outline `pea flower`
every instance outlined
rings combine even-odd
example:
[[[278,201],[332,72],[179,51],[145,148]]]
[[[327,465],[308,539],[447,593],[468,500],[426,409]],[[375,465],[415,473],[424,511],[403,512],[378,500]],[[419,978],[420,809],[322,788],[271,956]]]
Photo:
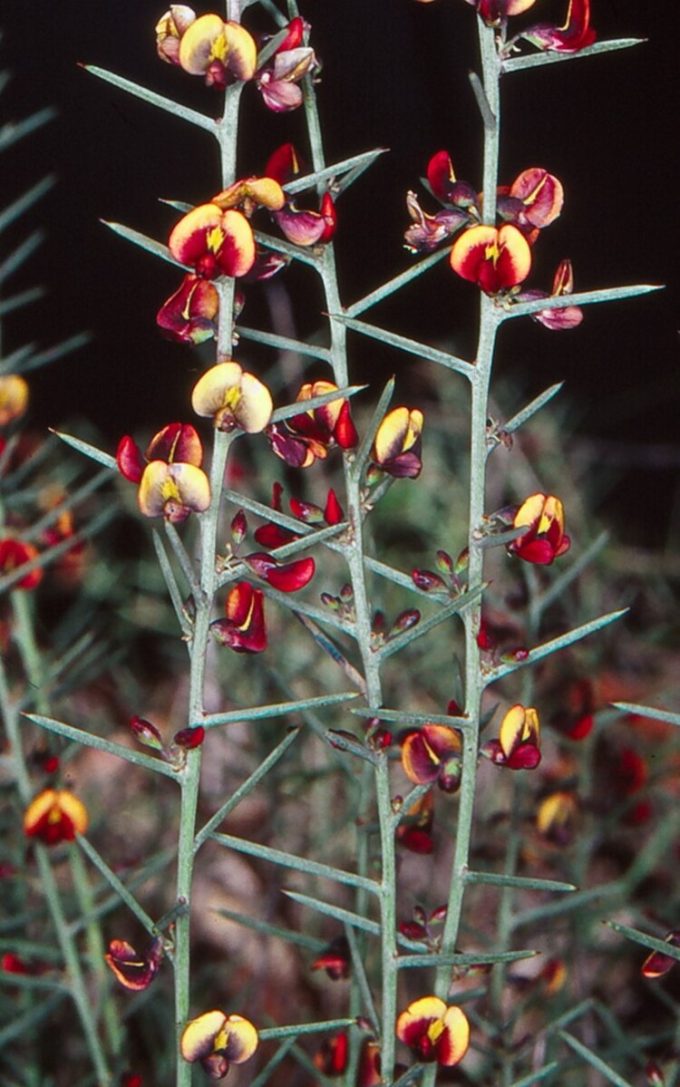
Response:
[[[179,49],[180,41],[184,33],[196,19],[196,13],[188,6],[174,3],[164,14],[155,26],[157,53],[161,60],[174,65],[179,65]]]
[[[347,1032],[343,1031],[324,1040],[313,1057],[314,1066],[325,1076],[330,1077],[340,1076],[346,1071],[349,1053],[349,1037]]]
[[[550,565],[555,559],[568,551],[571,541],[564,531],[565,522],[563,504],[556,496],[537,493],[526,498],[514,515],[513,524],[514,528],[526,528],[525,533],[507,545],[507,551],[530,563],[540,565]]]
[[[560,790],[549,794],[541,800],[536,813],[536,828],[539,834],[548,841],[560,847],[568,846],[574,837],[578,811],[578,803],[574,792]]]
[[[228,207],[225,211],[214,202],[196,206],[178,222],[170,234],[168,246],[173,257],[180,263],[192,267],[199,278],[214,279],[220,276],[241,277],[251,270],[255,259],[255,244],[252,229],[246,217],[239,211]]]
[[[171,423],[164,427],[153,436],[143,455],[135,441],[129,435],[125,435],[120,439],[116,453],[116,460],[119,472],[130,482],[139,483],[145,470],[145,465],[154,460],[161,460],[169,463],[178,462],[191,464],[197,467],[201,467],[203,456],[203,448],[197,432],[191,424]]]
[[[583,317],[583,311],[577,306],[569,305],[557,308],[547,308],[531,314],[532,319],[551,330],[561,330],[574,328],[581,324]],[[531,289],[520,293],[516,298],[519,302],[536,300],[540,298],[561,297],[572,293],[574,284],[572,262],[566,259],[561,261],[556,270],[550,294],[537,289]]]
[[[407,732],[401,742],[401,753],[402,765],[407,777],[415,784],[437,784],[444,792],[455,792],[460,783],[461,763],[461,742],[459,733],[444,725],[426,723],[420,729]]]
[[[219,294],[212,282],[192,273],[186,275],[177,291],[163,303],[156,316],[156,322],[166,337],[177,342],[197,345],[213,338],[216,333],[219,310]]]
[[[432,215],[423,212],[415,192],[408,192],[406,200],[407,210],[412,221],[405,233],[406,248],[413,252],[428,252],[433,250],[442,242],[452,237],[464,226],[469,226],[479,221],[479,203],[474,188],[467,182],[457,180],[450,155],[446,150],[440,150],[431,157],[426,168],[427,184],[433,196],[443,205],[442,210]]]
[[[297,591],[309,584],[315,573],[315,561],[311,556],[287,563],[282,563],[266,553],[254,553],[245,557],[244,561],[257,575],[261,577],[276,589],[283,592],[292,592]]]
[[[293,467],[307,468],[317,460],[326,458],[330,449],[336,445],[345,450],[355,448],[358,438],[351,416],[349,402],[342,397],[294,416],[280,424],[271,425],[267,432],[270,445],[277,456]],[[334,383],[322,380],[302,385],[295,399],[302,405],[307,400],[331,393],[339,388]]]
[[[238,428],[248,433],[258,433],[264,430],[269,422],[272,412],[272,400],[268,388],[251,373],[244,372],[239,364],[233,361],[219,363],[204,373],[195,386],[192,393],[192,407],[197,414],[204,417],[212,417],[216,429],[225,432],[230,432]]]
[[[211,498],[209,482],[204,472],[199,468],[187,463],[168,463],[155,459],[145,469],[140,484],[138,494],[138,503],[141,514],[153,518],[163,516],[169,523],[176,524],[184,522],[191,512],[203,513],[209,507]]]
[[[349,946],[345,936],[339,936],[328,945],[316,958],[311,965],[312,970],[324,970],[332,980],[339,980],[348,978],[350,974],[351,959]]]
[[[107,964],[120,984],[125,988],[131,991],[142,991],[148,988],[158,972],[164,953],[162,937],[155,937],[144,954],[140,954],[126,941],[115,939],[109,943],[108,952],[104,957]]]
[[[267,642],[262,591],[253,587],[249,582],[241,581],[234,584],[228,594],[226,604],[226,617],[211,623],[211,632],[219,644],[227,646],[237,652],[258,653],[266,650]]]
[[[38,556],[38,550],[31,544],[11,537],[0,539],[0,574],[4,575],[9,574],[29,563]],[[43,577],[43,567],[37,567],[26,574],[14,584],[17,589],[32,590],[39,584]]]
[[[411,409],[402,406],[392,410],[384,417],[377,431],[371,455],[373,462],[384,472],[396,478],[417,478],[422,470],[421,449],[424,418],[423,413],[417,409]]]
[[[653,951],[644,961],[641,968],[642,976],[650,980],[655,980],[666,975],[678,963],[678,959],[657,951]],[[680,947],[680,930],[676,930],[668,933],[665,938],[665,942],[676,948]]]
[[[0,378],[0,426],[5,426],[22,416],[25,412],[28,404],[29,392],[28,384],[22,376],[14,374],[2,374]]]
[[[180,1045],[182,1057],[189,1063],[200,1062],[208,1076],[213,1079],[221,1079],[228,1073],[231,1064],[241,1064],[250,1059],[256,1051],[259,1040],[257,1030],[251,1022],[240,1015],[234,1014],[227,1016],[221,1011],[215,1010],[205,1013],[187,1023],[182,1035]]]
[[[88,826],[88,814],[84,804],[70,791],[63,789],[58,790],[49,788],[39,793],[26,808],[23,821],[24,832],[28,838],[36,838],[48,846],[74,840],[77,834],[84,834]]]
[[[423,997],[411,1003],[398,1017],[396,1031],[398,1038],[413,1050],[419,1060],[425,1062],[436,1062],[443,1067],[452,1067],[460,1063],[469,1048],[470,1028],[469,1022],[462,1009],[456,1006],[448,1006],[438,997],[432,995]]]
[[[498,228],[492,226],[480,225],[471,227],[457,238],[451,251],[450,262],[452,269],[463,278],[477,284],[487,295],[494,295],[517,286],[527,278],[531,268],[531,252],[529,244],[520,230],[512,224],[506,223]]]
[[[257,52],[255,41],[246,29],[238,23],[231,21],[224,22],[217,14],[207,14],[187,22],[179,39],[177,58],[180,67],[189,74],[204,76],[206,84],[221,89],[236,81],[248,81],[255,75]],[[162,59],[167,59],[161,52]]]
[[[597,36],[595,31],[590,25],[590,0],[569,0],[565,24],[560,27],[545,23],[535,24],[519,35],[541,50],[568,53],[577,52],[593,44]]]
[[[268,176],[261,177],[252,176],[239,179],[213,197],[211,202],[223,210],[235,208],[241,210],[246,217],[251,218],[257,207],[263,207],[271,211],[279,211],[285,203],[285,195],[281,186],[275,178]]]
[[[500,216],[507,221],[513,223],[531,238],[538,231],[554,222],[560,215],[564,200],[564,190],[560,180],[543,168],[531,167],[521,172],[506,191],[501,189],[498,201],[498,211]]]
[[[327,191],[321,198],[319,210],[299,209],[295,201],[289,199],[281,209],[273,212],[274,219],[288,241],[299,246],[308,247],[329,242],[334,236],[337,225],[337,214],[331,193]],[[269,158],[265,168],[265,175],[277,181],[282,185],[296,177],[300,172],[300,163],[294,146],[289,143],[278,147]]]
[[[434,820],[434,802],[431,789],[410,807],[398,825],[396,833],[397,842],[409,851],[421,854],[431,854],[434,849],[434,841],[432,835],[432,831]]]
[[[303,94],[299,84],[307,74],[313,75],[320,66],[313,49],[304,44],[304,36],[309,27],[299,15],[288,23],[286,35],[271,57],[256,75],[256,84],[266,106],[274,112],[286,112],[296,109],[302,104]]]
[[[534,708],[526,708],[520,704],[516,704],[505,715],[501,723],[498,739],[490,741],[482,748],[483,753],[495,763],[515,770],[536,768],[541,761],[539,720],[537,712]]]

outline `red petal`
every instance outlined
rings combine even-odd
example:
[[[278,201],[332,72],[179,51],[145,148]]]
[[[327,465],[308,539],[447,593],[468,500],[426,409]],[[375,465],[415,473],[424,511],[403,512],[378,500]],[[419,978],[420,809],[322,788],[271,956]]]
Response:
[[[324,510],[324,519],[328,525],[335,525],[341,523],[344,519],[344,512],[332,487],[328,492],[326,503]]]
[[[128,435],[124,435],[119,442],[116,453],[116,460],[119,472],[130,482],[137,483],[141,480],[145,465],[141,452],[132,438]]]

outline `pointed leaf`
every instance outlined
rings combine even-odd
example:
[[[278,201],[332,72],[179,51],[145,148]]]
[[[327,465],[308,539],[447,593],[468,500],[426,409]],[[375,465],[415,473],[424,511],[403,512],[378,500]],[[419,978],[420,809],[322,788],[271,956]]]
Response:
[[[326,348],[287,337],[268,332],[238,325],[238,333],[241,339],[256,342],[284,351],[320,359],[327,362],[331,361],[331,352]],[[299,403],[296,408],[299,414]]]
[[[44,241],[45,236],[44,232],[40,230],[36,230],[14,248],[12,251],[0,265],[0,284],[10,277],[15,271],[19,269]],[[3,360],[3,371],[5,368],[5,360]]]
[[[515,432],[556,396],[564,386],[564,382],[560,382],[550,386],[535,398],[524,408],[505,423],[503,428],[507,433],[511,433]]]
[[[93,336],[88,332],[82,332],[73,335],[62,341],[33,355],[22,369],[21,373],[26,373],[53,362],[67,354],[77,350],[91,342]]]
[[[578,889],[574,884],[547,879],[515,876],[507,874],[477,871],[469,870],[465,876],[465,881],[477,884],[483,884],[521,889],[561,892],[573,892]]]
[[[31,133],[57,116],[57,110],[52,107],[46,107],[15,123],[11,122],[4,125],[0,129],[0,152],[4,150]]]
[[[527,1076],[522,1077],[520,1080],[513,1081],[510,1087],[531,1087],[545,1079],[551,1077],[553,1073],[560,1069],[563,1065],[558,1061],[551,1061],[539,1070],[531,1073]]]
[[[345,325],[350,329],[419,358],[438,363],[446,368],[462,374],[470,379],[475,372],[475,366],[456,356],[425,344],[397,334],[391,333],[386,330],[359,320],[339,314],[330,314],[332,319]]]
[[[497,318],[501,322],[511,318],[526,316],[543,310],[564,308],[571,305],[578,306],[597,303],[621,300],[643,295],[665,289],[663,285],[642,284],[633,286],[615,287],[550,297],[524,302],[520,302],[499,313]]]
[[[628,608],[609,613],[574,629],[531,650],[523,661],[514,662],[494,668],[484,675],[484,685],[486,686],[521,668],[532,664],[600,630],[621,618],[627,613]]]
[[[354,683],[360,693],[366,697],[367,691],[365,678],[348,660],[336,643],[318,627],[308,615],[308,608],[304,614],[299,608],[293,612],[301,623],[309,632],[319,647],[330,656],[333,661],[338,664],[349,680]],[[322,617],[324,621],[328,621],[327,617]]]
[[[386,152],[387,148],[379,148],[361,153],[321,169],[294,179],[284,185],[284,191],[292,195],[301,192],[318,187],[320,183],[343,178],[343,176],[357,170],[361,172],[372,164],[378,157]],[[339,193],[349,186],[341,182],[333,187],[334,191]],[[356,180],[360,173],[356,173],[352,180]]]
[[[120,879],[110,868],[94,847],[84,835],[78,835],[76,841],[79,846],[116,894],[137,918],[149,934],[154,936],[158,933],[154,922],[144,910],[137,900]]]
[[[633,703],[617,702],[612,704],[615,708],[624,712],[659,721],[680,727],[680,713],[676,713]]]
[[[13,222],[45,195],[53,186],[56,181],[55,175],[47,175],[0,212],[0,232]]]
[[[121,758],[143,768],[156,772],[177,780],[177,773],[172,767],[158,759],[152,758],[115,742],[110,741],[60,721],[37,714],[23,714],[25,718],[40,727],[86,746],[92,747]]]
[[[341,693],[326,695],[256,707],[246,708],[220,713],[207,715],[201,719],[200,723],[207,729],[235,722],[252,721],[272,717],[285,716],[313,708],[336,705],[354,700],[359,696],[354,692]]]
[[[44,288],[40,287],[34,287],[7,298],[0,302],[0,317],[3,317],[9,313],[28,305],[44,296],[45,292]]]
[[[265,1041],[295,1036],[325,1032],[335,1032],[356,1024],[356,1019],[345,1017],[331,1020],[277,1027],[260,1029],[258,1032],[260,1040]]]
[[[659,952],[668,957],[680,962],[680,947],[668,942],[663,939],[652,936],[629,926],[615,921],[606,921],[606,924],[615,931],[625,936],[632,941],[652,951]]]
[[[484,952],[465,954],[455,952],[450,954],[427,953],[402,956],[397,961],[398,969],[424,968],[453,965],[470,967],[479,964],[487,964],[508,963],[536,957],[540,952],[533,950],[521,950],[523,951]]]
[[[296,855],[222,833],[212,833],[211,838],[223,846],[287,868],[362,889],[376,895],[380,895],[380,885],[374,880]]]
[[[212,118],[178,103],[127,79],[107,70],[91,65],[83,65],[84,69],[89,73],[146,102],[177,117],[212,133],[216,132],[216,121]]]
[[[573,53],[551,52],[543,52],[517,57],[513,57],[503,62],[502,67],[503,72],[509,72],[588,57],[599,54],[628,48],[645,43],[647,39],[629,38],[623,38],[600,42]]]
[[[298,892],[283,890],[284,894],[300,904],[327,916],[331,917],[343,924],[347,924],[376,936],[380,934],[380,925],[376,922],[345,909]]]
[[[217,915],[225,918],[259,933],[281,939],[288,943],[294,944],[312,952],[317,953],[321,951],[327,946],[327,942],[304,933],[288,929],[254,917],[250,914],[244,914],[221,907],[212,911]]]
[[[413,264],[406,270],[357,301],[344,310],[347,317],[355,318],[421,275],[439,262],[450,253],[449,246],[432,253]]]
[[[278,744],[241,785],[221,806],[196,835],[194,841],[194,854],[198,851],[203,843],[228,816],[247,795],[252,791],[280,759],[300,734],[300,729],[294,729],[289,731],[282,741]]]
[[[105,466],[113,471],[117,471],[117,463],[115,457],[82,440],[67,434],[55,430],[51,430],[55,435],[68,445],[96,462]]]
[[[179,268],[185,267],[173,258],[167,246],[150,238],[142,233],[117,222],[102,220],[100,221],[115,233],[146,251]]]
[[[383,660],[400,651],[412,642],[428,633],[453,616],[459,614],[481,597],[486,586],[482,585],[462,595],[443,607],[434,615],[401,634],[389,640],[377,651],[377,655]]]
[[[615,1070],[590,1049],[568,1032],[562,1030],[558,1032],[559,1036],[571,1049],[582,1057],[589,1064],[603,1075],[605,1079],[616,1087],[634,1087],[631,1083],[618,1074]]]
[[[185,637],[189,637],[191,632],[184,609],[184,603],[170,562],[161,538],[157,531],[153,529],[152,536],[154,547],[161,571],[181,630]]]

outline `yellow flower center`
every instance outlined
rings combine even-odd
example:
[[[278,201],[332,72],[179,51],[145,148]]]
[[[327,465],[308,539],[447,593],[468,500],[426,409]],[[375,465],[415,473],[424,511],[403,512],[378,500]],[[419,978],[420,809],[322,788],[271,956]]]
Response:
[[[223,32],[212,42],[210,57],[212,62],[216,60],[224,64],[229,51],[229,45],[225,33]]]
[[[215,226],[206,234],[206,244],[207,248],[210,252],[217,253],[219,250],[224,240],[225,236],[224,232],[220,226]]]

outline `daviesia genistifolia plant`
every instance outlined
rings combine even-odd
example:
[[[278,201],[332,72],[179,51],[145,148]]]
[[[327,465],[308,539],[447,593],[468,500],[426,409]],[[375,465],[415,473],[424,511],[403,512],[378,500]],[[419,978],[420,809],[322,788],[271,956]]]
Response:
[[[544,230],[559,231],[568,252],[569,183],[543,166],[539,134],[531,160],[514,178],[501,171],[502,89],[518,71],[632,46],[632,40],[598,41],[588,0],[569,0],[561,25],[542,20],[541,0],[466,0],[478,29],[479,57],[447,55],[467,67],[483,140],[482,162],[459,164],[455,148],[433,148],[422,179],[406,197],[406,268],[358,300],[339,281],[333,242],[347,229],[342,196],[351,185],[369,186],[377,149],[327,163],[316,89],[322,74],[311,27],[295,1],[228,0],[226,10],[200,13],[177,3],[156,20],[158,79],[181,96],[183,80],[203,80],[213,108],[204,113],[101,68],[91,74],[204,132],[219,147],[221,179],[196,206],[169,201],[167,236],[158,241],[119,223],[108,224],[117,234],[176,268],[176,285],[155,316],[161,334],[187,348],[177,384],[191,385],[182,421],[160,419],[143,441],[124,433],[114,455],[67,434],[62,439],[118,476],[151,536],[182,655],[175,657],[172,723],[154,721],[153,699],[130,707],[127,743],[37,710],[29,718],[47,732],[127,762],[143,790],[170,779],[162,886],[150,890],[85,836],[103,815],[59,780],[25,797],[24,829],[45,869],[55,849],[80,858],[97,879],[89,913],[99,917],[105,894],[120,908],[104,921],[109,946],[96,962],[71,941],[65,976],[85,1028],[85,1049],[58,1082],[187,1086],[206,1077],[247,1083],[378,1085],[450,1082],[495,1086],[663,1083],[662,1063],[671,1061],[672,1027],[636,1038],[606,979],[612,949],[645,945],[632,977],[655,985],[680,957],[680,939],[659,921],[656,933],[625,901],[659,865],[669,840],[657,832],[632,862],[607,877],[592,868],[598,840],[638,834],[649,787],[641,745],[611,745],[606,802],[598,792],[595,738],[622,715],[660,716],[642,707],[609,708],[591,676],[596,644],[624,610],[603,613],[571,591],[603,546],[572,515],[553,468],[513,472],[513,459],[527,457],[514,436],[561,391],[558,383],[498,422],[509,393],[491,382],[505,323],[530,317],[536,324],[536,352],[548,355],[552,334],[577,335],[588,306],[645,294],[650,285],[575,290],[576,273],[565,255],[546,284],[532,270]],[[369,310],[396,294],[408,308],[410,284],[444,264],[451,292],[478,312],[477,347],[465,358],[366,319]],[[432,388],[454,381],[470,412],[454,428],[396,377],[380,389],[352,364],[348,332],[372,339],[427,366]],[[251,301],[274,276],[281,285],[297,262],[314,287],[305,298],[320,332],[304,340],[287,326],[250,324]],[[201,892],[209,865],[254,875],[259,888],[239,907]],[[239,138],[264,109],[279,114],[284,143],[260,147],[257,161],[243,161]],[[425,519],[448,486],[458,505],[454,529],[439,515],[420,527],[427,543],[415,567],[399,521]],[[222,925],[237,933],[223,955],[201,951],[207,928]],[[19,543],[2,541],[3,569],[31,562]],[[304,114],[306,138],[286,137],[287,114]],[[88,1012],[75,982],[98,993]],[[332,55],[323,69],[323,81],[339,78]],[[560,63],[554,83],[579,76]],[[268,960],[272,945],[285,949],[278,968]],[[462,0],[399,0],[460,6]]]

